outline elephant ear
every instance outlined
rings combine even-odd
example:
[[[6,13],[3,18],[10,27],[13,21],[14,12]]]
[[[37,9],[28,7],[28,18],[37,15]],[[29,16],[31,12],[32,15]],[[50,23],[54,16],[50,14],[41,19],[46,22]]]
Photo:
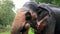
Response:
[[[49,14],[49,11],[48,10],[44,8],[39,6],[38,9],[38,11],[36,12],[38,16],[38,21],[39,21],[47,15]]]

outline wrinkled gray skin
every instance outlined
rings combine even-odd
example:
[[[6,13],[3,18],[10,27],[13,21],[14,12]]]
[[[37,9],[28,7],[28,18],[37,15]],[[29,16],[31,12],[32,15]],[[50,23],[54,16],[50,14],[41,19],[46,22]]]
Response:
[[[35,31],[35,34],[40,34],[41,33],[41,34],[60,34],[60,27],[59,26],[60,26],[60,8],[58,8],[59,7],[53,6],[53,5],[49,5],[49,4],[39,4],[39,5],[36,2],[27,2],[27,3],[25,3],[25,5],[23,7],[22,10],[26,11],[25,10],[27,10],[30,9],[32,11],[32,13],[36,13],[37,15],[39,17],[36,19],[41,20],[42,18],[41,18],[43,16],[43,18],[45,13],[47,14],[48,13],[50,15],[49,18],[47,19],[47,22],[46,22],[47,23],[47,26],[43,29],[42,33],[40,32],[40,33],[38,33],[38,31],[37,32]],[[33,23],[36,24],[37,22]],[[41,12],[43,12],[41,13]],[[42,10],[42,11],[41,10]],[[40,16],[41,15],[41,16]],[[34,26],[35,27],[35,26]],[[34,28],[35,29],[35,28]],[[26,30],[27,31],[27,30]],[[23,32],[23,31],[22,31]],[[23,34],[24,34],[24,33]]]
[[[60,34],[60,27],[59,26],[60,26],[60,8],[56,6],[50,4],[39,4],[39,6],[36,3],[34,4],[34,2],[30,2],[31,4],[29,5],[29,2],[28,3],[26,3],[27,5],[23,5],[30,9],[38,15],[38,13],[41,8],[42,10],[47,10],[46,12],[49,12],[50,15],[49,18],[47,19],[47,25],[46,28],[44,28],[43,32],[42,32],[42,34]],[[40,9],[37,8],[40,7]],[[44,11],[41,11],[45,13]],[[35,34],[37,34],[36,32]],[[33,4],[33,5],[30,5]],[[35,5],[33,6],[33,5]],[[40,15],[40,14],[39,14]],[[42,16],[41,16],[42,17]],[[40,18],[40,17],[39,18]]]
[[[24,4],[22,10],[24,11],[31,10],[32,13],[36,13],[38,5],[36,2],[28,2]],[[33,25],[34,30],[36,28],[36,24],[37,24],[36,20],[30,20],[30,25]],[[23,31],[22,30],[22,32],[23,32]]]
[[[43,32],[43,34],[60,34],[60,26],[59,28],[60,24],[60,8],[56,6],[49,4],[39,4],[39,6],[49,11],[50,16],[47,20],[47,25]]]

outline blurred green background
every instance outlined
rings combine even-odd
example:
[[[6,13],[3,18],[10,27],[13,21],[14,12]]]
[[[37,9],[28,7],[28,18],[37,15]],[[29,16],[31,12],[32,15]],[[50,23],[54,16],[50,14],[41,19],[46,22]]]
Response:
[[[15,14],[12,9],[12,8],[16,6],[12,3],[14,2],[10,0],[0,0],[0,34],[10,34],[10,31],[11,25],[15,16]],[[60,6],[60,0],[29,0],[32,1],[36,1],[37,3],[41,3],[39,2],[43,3],[47,3],[48,4],[49,3],[55,5]],[[34,32],[32,28],[30,28],[29,34],[35,34],[32,32]],[[18,1],[19,0],[17,0],[17,1]]]
[[[14,6],[15,8],[15,6],[11,0],[0,0],[0,34],[10,34],[10,28],[15,15],[15,14],[12,9]]]

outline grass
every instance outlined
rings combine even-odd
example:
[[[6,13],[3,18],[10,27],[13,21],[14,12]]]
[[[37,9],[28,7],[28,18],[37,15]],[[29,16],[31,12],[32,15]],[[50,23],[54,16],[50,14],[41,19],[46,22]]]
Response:
[[[7,25],[6,30],[5,32],[0,32],[0,34],[10,34],[10,26],[8,26]],[[34,29],[32,28],[31,27],[28,34],[34,34]]]
[[[0,32],[0,34],[10,34],[10,26],[8,25],[5,29],[5,31],[4,32]]]
[[[31,28],[30,27],[29,32],[28,34],[34,34],[34,30],[35,29]]]
[[[10,34],[10,31],[4,31],[6,32],[1,32],[0,34]]]

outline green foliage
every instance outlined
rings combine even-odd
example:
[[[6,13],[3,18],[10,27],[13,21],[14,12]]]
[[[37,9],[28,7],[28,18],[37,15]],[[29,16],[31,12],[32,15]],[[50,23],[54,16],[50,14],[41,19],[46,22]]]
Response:
[[[48,3],[52,3],[53,0],[34,0],[39,3],[40,2]]]
[[[0,1],[0,25],[7,26],[5,25],[11,24],[15,15],[15,14],[12,9],[14,6],[13,2],[10,0],[4,0]]]
[[[0,34],[11,34],[10,31],[11,26],[9,25],[8,24],[4,32],[0,32]],[[30,27],[29,32],[28,34],[34,34],[34,30],[35,29],[31,28]],[[0,29],[0,31],[1,31],[1,30]]]
[[[6,25],[8,26],[6,28],[2,30],[1,28],[0,32],[1,30],[0,34],[11,34],[10,31],[10,25]]]
[[[34,34],[34,29],[31,27],[30,26],[29,33],[27,34]]]
[[[38,4],[39,2],[44,3],[48,3],[53,4],[59,6],[60,6],[60,0],[35,0]]]
[[[52,3],[56,5],[60,6],[60,0],[54,0]]]

